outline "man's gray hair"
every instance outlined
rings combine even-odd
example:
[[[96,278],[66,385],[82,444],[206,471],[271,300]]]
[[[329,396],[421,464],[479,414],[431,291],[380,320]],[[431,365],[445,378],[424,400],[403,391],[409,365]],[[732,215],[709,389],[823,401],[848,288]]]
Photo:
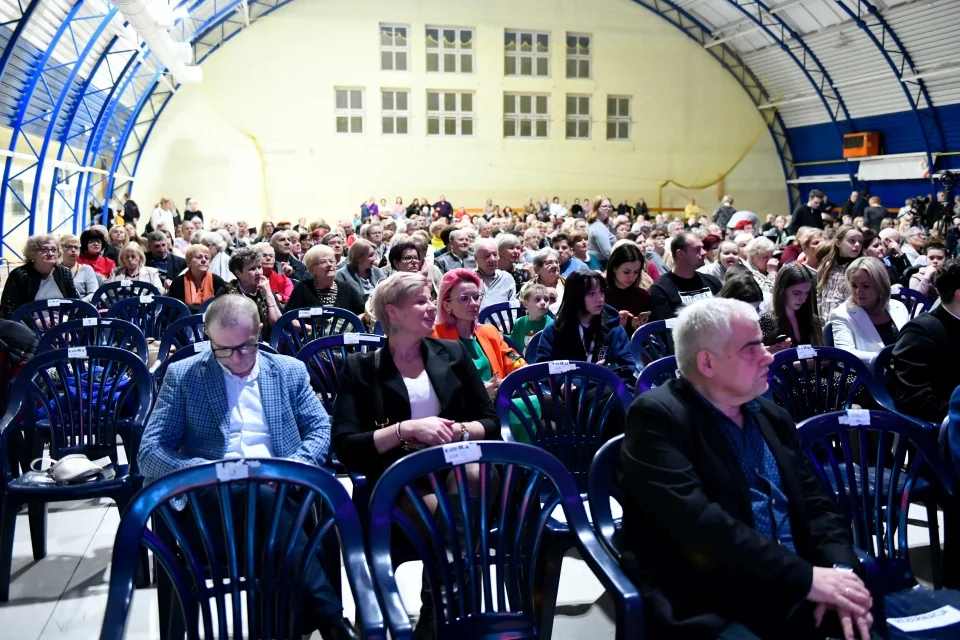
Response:
[[[498,253],[499,249],[497,241],[491,238],[480,238],[476,241],[474,249],[476,253],[482,250],[486,250],[491,252]]]
[[[892,228],[888,228],[880,231],[879,236],[882,240],[893,239],[898,245],[901,240],[901,235],[896,229]]]
[[[276,246],[278,242],[281,238],[286,237],[289,232],[288,230],[279,230],[272,235],[270,239],[270,243],[276,251]]]
[[[722,298],[713,298],[695,302],[681,311],[673,329],[673,337],[678,368],[685,377],[698,373],[697,356],[700,351],[717,349],[730,340],[732,332],[732,321],[737,318],[754,322],[759,322],[759,316],[752,305],[738,300]]]
[[[257,329],[261,323],[257,305],[245,296],[237,294],[226,294],[218,297],[210,304],[204,315],[204,324],[208,327],[215,324],[224,328],[234,327],[245,321],[249,322],[252,329]]]
[[[390,336],[391,328],[390,319],[386,309],[388,305],[400,306],[412,295],[422,291],[429,283],[428,278],[420,273],[397,272],[379,283],[373,293],[372,308],[375,316],[382,326],[385,333]]]
[[[153,231],[146,235],[146,242],[151,243],[161,241],[168,241],[167,235],[161,231]]]
[[[918,227],[909,227],[902,236],[906,239],[922,233],[922,229]]]

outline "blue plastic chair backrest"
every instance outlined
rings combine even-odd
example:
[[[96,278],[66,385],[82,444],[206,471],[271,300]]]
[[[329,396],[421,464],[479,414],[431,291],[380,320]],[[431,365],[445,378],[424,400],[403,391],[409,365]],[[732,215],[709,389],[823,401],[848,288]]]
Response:
[[[335,476],[318,467],[284,459],[266,459],[212,462],[183,469],[156,480],[139,492],[122,517],[114,543],[107,605],[100,640],[122,640],[127,627],[141,543],[152,550],[159,565],[168,573],[183,610],[194,614],[186,617],[187,637],[222,638],[301,638],[301,599],[307,559],[316,556],[323,538],[332,526],[340,536],[345,567],[365,637],[385,638],[383,617],[376,600],[370,568],[365,555],[359,519],[347,493]],[[280,526],[281,506],[296,509],[293,527]],[[201,511],[199,493],[214,490],[213,507]],[[158,538],[148,526],[151,518],[162,522],[169,534]],[[255,498],[271,484],[276,488],[272,504]],[[301,552],[294,552],[295,537],[306,531],[307,543]],[[186,497],[186,509],[176,512],[170,500]],[[314,526],[303,527],[319,511],[320,519]],[[225,545],[217,532],[232,543]]]
[[[537,637],[534,588],[547,522],[557,505],[562,509],[579,552],[609,593],[622,600],[626,614],[618,622],[618,638],[641,638],[643,633],[638,593],[600,543],[589,524],[575,480],[558,459],[544,451],[518,443],[478,441],[433,447],[408,455],[388,468],[376,485],[371,498],[369,546],[375,582],[393,637],[409,637],[412,629],[398,590],[393,561],[393,535],[399,531],[423,562],[436,613],[438,637],[480,637],[475,625],[494,630],[500,621],[505,634],[516,629],[518,637]],[[438,498],[435,513],[430,512],[422,493],[429,490]],[[457,488],[454,496],[445,489],[449,485]]]
[[[624,424],[627,410],[632,399],[621,379],[606,367],[583,362],[554,361],[521,367],[510,373],[499,386],[495,402],[502,432],[510,432],[512,421],[514,429],[521,429],[531,443],[557,457],[573,475],[582,493],[586,493],[588,469],[598,448],[617,433],[607,426]]]
[[[270,345],[280,353],[294,357],[309,341],[326,336],[347,333],[365,333],[365,328],[358,316],[347,310],[335,307],[312,307],[285,312],[271,330]]]
[[[675,319],[649,322],[638,328],[634,333],[631,339],[631,350],[635,361],[640,369],[659,359],[674,355],[675,351],[672,333],[672,329]]]
[[[894,405],[883,384],[877,384],[872,373],[857,356],[845,350],[831,347],[812,347],[806,345],[785,350],[776,354],[769,370],[769,395],[774,402],[787,410],[797,423],[815,415],[847,409],[853,404],[860,404],[858,397],[871,396],[882,406],[889,409]]]
[[[217,298],[215,297],[207,300],[198,308],[197,314],[203,316],[209,307],[213,302]]]
[[[163,361],[170,355],[171,350],[177,350],[187,345],[206,340],[204,329],[204,316],[200,314],[193,314],[177,320],[168,326],[160,341],[158,360]]]
[[[908,310],[909,316],[912,319],[930,310],[933,305],[932,301],[919,292],[908,288],[900,288],[899,290],[891,293],[891,299],[897,300],[904,304]]]
[[[339,374],[348,356],[354,353],[364,353],[377,350],[387,342],[385,337],[372,334],[347,333],[319,338],[306,344],[297,355],[297,359],[305,363],[313,390],[318,394],[327,412],[332,414],[334,404],[339,384]]]
[[[622,553],[622,545],[610,505],[610,499],[621,502],[621,496],[618,475],[620,453],[624,436],[620,435],[610,440],[599,449],[590,467],[588,491],[589,501],[594,528],[602,542],[618,562]]]
[[[509,335],[512,331],[517,319],[527,315],[527,311],[519,301],[508,301],[490,305],[482,309],[478,315],[478,322],[490,324],[497,328],[500,333],[504,335]]]
[[[24,323],[40,338],[52,326],[66,322],[86,318],[98,318],[99,314],[94,306],[84,301],[76,299],[50,299],[30,302],[16,309],[11,316],[11,321]]]
[[[823,326],[824,341],[826,346],[830,347],[834,347],[833,324],[832,322],[828,322]]]
[[[152,400],[152,380],[145,364],[136,354],[114,347],[77,347],[68,349],[55,349],[38,354],[23,367],[13,382],[6,414],[0,422],[1,453],[5,453],[8,430],[19,427],[18,414],[22,411],[24,429],[29,432],[40,428],[51,437],[50,455],[54,460],[73,453],[85,454],[92,459],[107,457],[117,463],[117,429],[137,431],[144,426]],[[4,488],[11,476],[8,457],[0,454],[4,472],[0,482],[0,489]],[[136,468],[135,456],[130,462],[132,473]]]
[[[798,425],[798,435],[802,446],[825,490],[834,497],[839,509],[850,525],[854,538],[854,545],[877,559],[880,573],[877,577],[888,591],[911,587],[915,583],[909,565],[907,512],[911,494],[922,472],[924,481],[938,484],[948,492],[952,491],[952,475],[939,455],[934,431],[920,422],[891,412],[855,410],[832,412],[813,417]]]
[[[533,364],[537,362],[539,344],[541,340],[543,331],[539,331],[532,336],[524,351],[524,358],[528,364]]]
[[[149,357],[146,339],[138,327],[127,321],[114,318],[101,318],[97,317],[71,321],[51,327],[41,338],[37,348],[37,353],[53,349],[63,349],[82,346],[104,346],[118,348],[135,353],[145,364]]]
[[[193,343],[187,344],[171,354],[167,358],[162,361],[158,360],[153,371],[153,376],[156,390],[158,393],[165,375],[169,367],[176,363],[196,355],[207,352],[210,348],[210,343],[207,339]],[[278,352],[267,344],[260,342],[258,345],[258,351],[276,355]]]
[[[653,361],[641,370],[637,382],[635,392],[637,394],[643,393],[666,383],[670,380],[679,377],[679,372],[675,356],[672,355]]]
[[[92,305],[99,309],[108,309],[120,301],[129,298],[138,298],[143,295],[162,296],[163,292],[153,285],[147,282],[124,280],[126,281],[106,283],[100,286],[94,294],[91,300]]]
[[[138,326],[147,339],[161,340],[169,327],[175,322],[190,315],[188,307],[181,301],[174,298],[163,296],[143,296],[123,299],[111,306],[107,312],[106,316],[126,320]]]

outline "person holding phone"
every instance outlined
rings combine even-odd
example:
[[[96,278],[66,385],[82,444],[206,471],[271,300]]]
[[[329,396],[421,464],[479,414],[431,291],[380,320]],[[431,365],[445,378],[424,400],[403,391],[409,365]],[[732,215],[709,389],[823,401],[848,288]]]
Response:
[[[779,270],[774,282],[772,298],[772,309],[761,315],[759,320],[763,335],[763,342],[773,352],[799,345],[823,345],[824,341],[822,325],[815,313],[816,299],[813,294],[814,288],[813,276],[807,268],[797,263],[789,263]]]
[[[619,322],[629,336],[638,328],[648,321],[652,308],[651,295],[642,285],[642,278],[646,261],[642,250],[634,243],[630,241],[616,243],[610,255],[605,272],[606,287],[606,304],[611,306],[619,312]]]

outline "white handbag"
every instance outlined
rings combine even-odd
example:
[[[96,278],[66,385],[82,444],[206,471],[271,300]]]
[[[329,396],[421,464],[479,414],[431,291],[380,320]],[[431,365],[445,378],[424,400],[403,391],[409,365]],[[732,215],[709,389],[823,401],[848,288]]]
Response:
[[[72,484],[84,482],[94,479],[103,472],[103,467],[99,464],[90,460],[83,454],[72,454],[52,462],[51,466],[44,470],[36,468],[38,461],[42,466],[43,458],[34,459],[31,464],[31,469],[38,473],[45,474],[57,484]]]

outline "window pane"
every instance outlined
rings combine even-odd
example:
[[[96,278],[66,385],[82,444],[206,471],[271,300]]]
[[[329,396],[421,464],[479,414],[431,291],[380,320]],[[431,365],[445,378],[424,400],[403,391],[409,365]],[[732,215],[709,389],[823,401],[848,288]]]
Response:
[[[392,52],[381,52],[381,70],[393,70],[393,56]]]
[[[589,115],[590,111],[589,105],[590,101],[589,97],[579,97],[579,106],[578,113],[581,115]]]
[[[394,121],[392,117],[382,117],[382,130],[384,134],[394,134]]]
[[[505,75],[516,75],[517,71],[517,62],[515,57],[510,56],[506,56],[505,59],[504,71]]]
[[[575,36],[567,35],[566,38],[566,45],[568,49],[568,53],[576,53],[576,49],[577,39]]]
[[[447,135],[455,136],[457,132],[457,124],[456,118],[444,118],[444,134]]]
[[[466,136],[472,136],[474,132],[473,127],[473,122],[472,118],[463,118],[461,121],[461,135]]]
[[[576,78],[577,68],[577,60],[568,59],[566,62],[566,78]]]
[[[576,128],[577,122],[569,120],[566,123],[566,138],[572,138],[576,137]]]
[[[589,60],[579,60],[578,63],[578,72],[577,76],[581,78],[590,78],[590,64]],[[399,62],[398,65],[399,68]]]
[[[612,122],[607,122],[607,139],[611,140],[616,139],[616,123]]]
[[[629,100],[625,98],[621,98],[619,101],[619,116],[629,117]]]
[[[390,46],[393,44],[392,29],[389,27],[383,27],[381,31],[381,46]]]
[[[407,46],[407,31],[406,27],[394,27],[394,33],[395,45],[403,47]]]
[[[547,53],[549,50],[549,34],[537,34],[537,51],[541,53]]]
[[[395,70],[402,71],[407,71],[407,60],[408,56],[406,52],[396,52],[395,55]]]
[[[336,90],[336,109],[344,109],[348,108],[348,100],[347,91],[343,90]]]
[[[580,51],[579,52],[584,55],[589,55],[590,51],[590,38],[587,36],[580,36],[578,42]]]
[[[427,131],[428,135],[439,135],[440,129],[439,118],[428,118],[427,123]]]
[[[614,98],[607,98],[607,112],[608,116],[613,116],[617,114],[617,100]]]
[[[515,104],[516,96],[509,94],[504,94],[504,114],[509,115],[515,113]]]
[[[474,96],[470,93],[463,93],[460,98],[461,102],[460,110],[463,112],[468,112],[468,113],[473,111],[473,100]]]
[[[548,121],[544,120],[536,120],[536,133],[537,137],[547,137],[548,133]]]
[[[394,110],[394,93],[387,91],[382,93],[382,110]]]
[[[506,31],[504,39],[504,48],[505,52],[512,52],[516,51],[516,33],[511,31]]]
[[[629,123],[622,122],[618,124],[618,138],[626,140],[629,139]]]
[[[348,133],[348,121],[347,117],[343,116],[338,116],[336,119],[336,129],[337,133]]]
[[[363,108],[362,99],[362,92],[358,90],[351,90],[350,93],[350,109],[359,109]]]
[[[527,95],[521,95],[519,101],[519,112],[522,114],[531,114],[531,106],[532,100],[531,96]]]
[[[569,115],[573,115],[577,114],[577,98],[573,96],[566,96],[566,113]]]
[[[532,133],[532,122],[529,120],[520,120],[520,137],[531,137]]]
[[[456,72],[456,54],[450,53],[448,54],[444,54],[443,59],[443,71],[449,73]]]
[[[473,73],[473,54],[464,54],[460,56],[461,67],[459,72],[463,73]]]
[[[536,114],[546,115],[548,111],[548,100],[547,96],[536,96]]]
[[[427,56],[427,72],[435,72],[439,71],[439,58],[438,54],[432,53],[434,54],[428,53]]]
[[[397,110],[404,111],[408,109],[408,92],[395,92],[395,101]]]
[[[426,29],[426,44],[427,48],[437,48],[438,46],[439,34],[437,29]]]
[[[529,58],[521,58],[520,63],[520,75],[525,75],[527,76],[532,75],[532,60]]]
[[[533,47],[533,38],[532,34],[528,33],[521,33],[520,38],[520,50],[523,52],[531,52]]]
[[[444,101],[444,111],[451,112],[456,110],[456,93],[443,93]]]
[[[546,58],[537,58],[536,63],[536,75],[538,76],[545,77],[549,75],[549,60]]]
[[[460,30],[460,42],[461,48],[466,49],[472,49],[472,45],[473,35],[471,30]]]
[[[514,137],[516,134],[516,121],[511,119],[504,120],[504,137]]]
[[[396,120],[396,134],[408,134],[408,117],[397,117]]]
[[[439,111],[439,93],[433,92],[428,92],[427,97],[427,111]]]
[[[456,30],[450,29],[445,29],[443,32],[443,48],[453,48],[456,43]]]
[[[590,123],[587,121],[578,121],[578,137],[583,138],[589,138],[590,136],[589,129]]]
[[[362,133],[363,129],[363,118],[360,116],[354,116],[350,118],[351,124],[351,133]]]

